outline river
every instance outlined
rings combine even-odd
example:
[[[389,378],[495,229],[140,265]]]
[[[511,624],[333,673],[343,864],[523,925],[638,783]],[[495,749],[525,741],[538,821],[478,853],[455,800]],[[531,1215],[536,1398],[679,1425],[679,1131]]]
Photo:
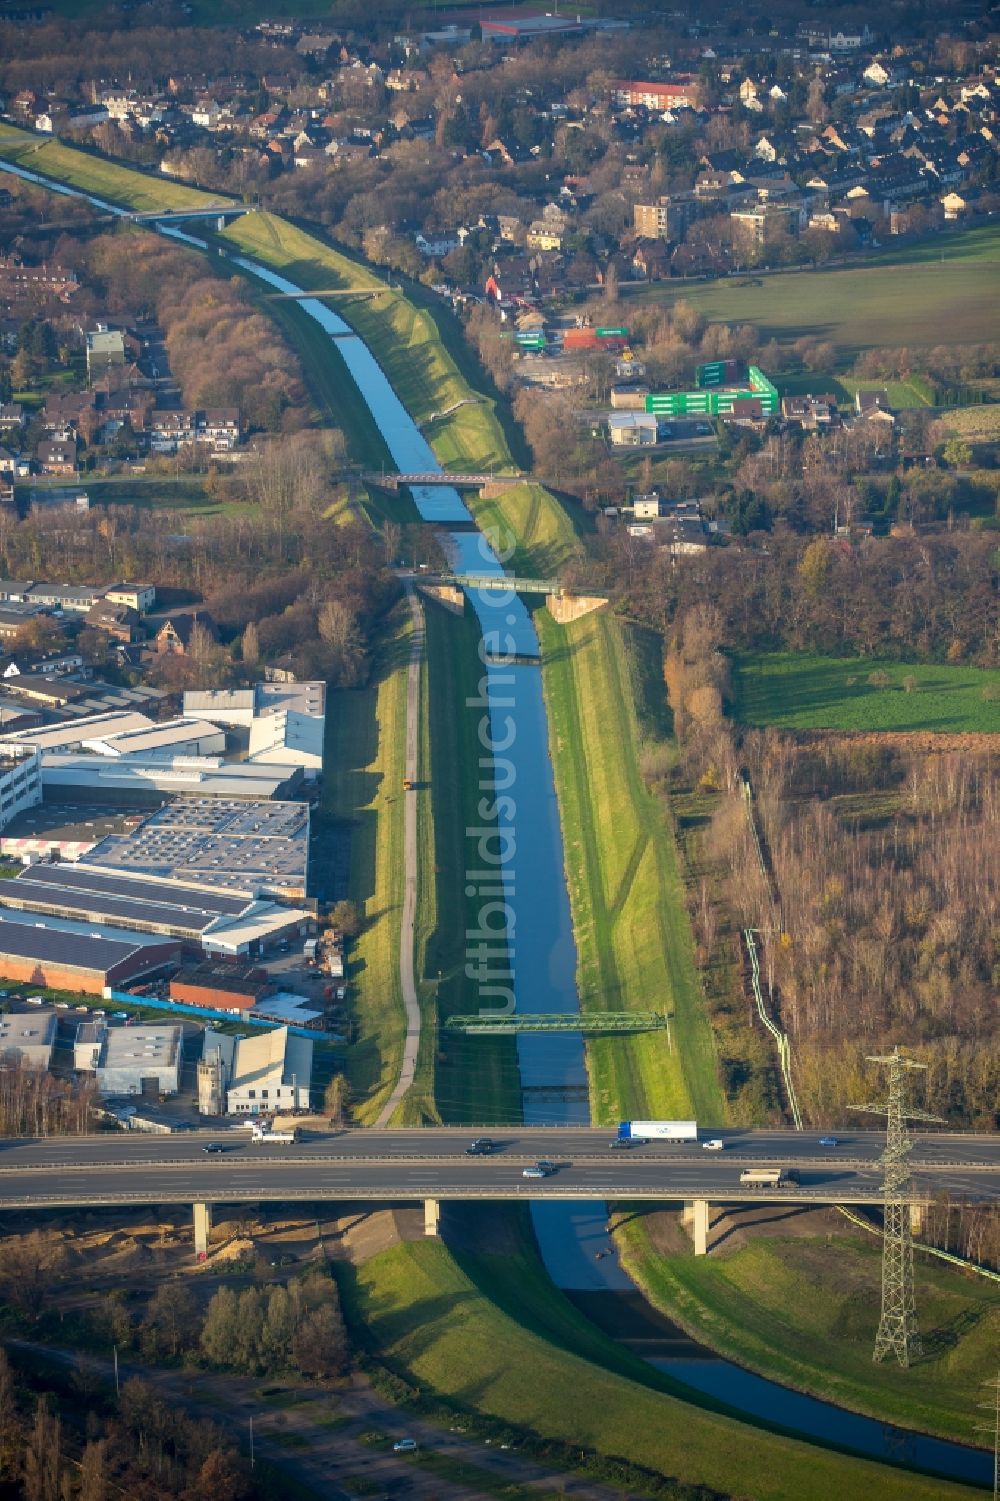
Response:
[[[520,1012],[571,1013],[578,1010],[575,949],[539,666],[524,663],[486,666],[492,740],[511,767],[511,809],[504,809],[499,825],[510,853],[503,866],[504,897],[510,910],[513,987]],[[694,1392],[710,1393],[740,1413],[865,1455],[987,1485],[992,1481],[992,1456],[986,1452],[885,1425],[773,1383],[718,1357],[651,1361]],[[290,280],[245,256],[231,255],[231,262],[276,290],[297,296],[298,306],[331,336],[400,472],[441,472],[438,460],[368,347],[342,318]],[[610,1252],[604,1207],[583,1203],[533,1203],[534,1228],[545,1265],[554,1282],[571,1295],[635,1298],[635,1288]],[[575,1033],[518,1035],[517,1049],[525,1121],[532,1124],[580,1124],[590,1121],[583,1037]],[[449,486],[424,486],[411,490],[420,517],[440,527],[457,571],[500,575],[504,569],[490,541],[478,530],[458,491]],[[538,657],[538,640],[530,615],[516,593],[467,590],[487,642],[505,654]],[[122,216],[125,209],[2,162],[1,169]],[[172,226],[160,226],[162,234],[206,251],[206,242]]]

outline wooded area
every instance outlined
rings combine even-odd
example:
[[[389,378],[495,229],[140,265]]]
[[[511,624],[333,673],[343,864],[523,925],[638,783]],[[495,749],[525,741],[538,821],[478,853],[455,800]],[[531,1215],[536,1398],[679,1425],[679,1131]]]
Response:
[[[724,901],[737,929],[754,928],[764,934],[766,977],[792,1044],[793,1070],[801,1106],[814,1125],[843,1122],[848,1105],[879,1093],[864,1055],[883,1051],[902,1040],[927,1067],[926,1104],[952,1124],[996,1129],[1000,1096],[1000,1025],[995,1000],[1000,974],[994,916],[1000,904],[1000,766],[988,749],[946,754],[923,751],[896,737],[869,737],[861,744],[834,736],[806,744],[773,730],[738,733],[722,713],[728,688],[726,659],[717,649],[720,613],[707,606],[689,611],[672,637],[665,669],[682,750],[680,775],[719,794],[704,846],[722,880]],[[745,772],[753,789],[755,817],[765,842],[768,872],[761,871],[740,776]],[[701,923],[701,941],[711,947],[724,923],[711,915]]]

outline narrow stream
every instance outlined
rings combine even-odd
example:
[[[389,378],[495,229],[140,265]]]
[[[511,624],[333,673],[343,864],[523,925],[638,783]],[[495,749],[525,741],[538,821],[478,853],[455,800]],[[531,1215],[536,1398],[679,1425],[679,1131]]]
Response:
[[[513,985],[519,1012],[577,1012],[576,957],[539,666],[486,666],[492,739],[510,766],[513,812],[500,820],[512,852],[502,867],[506,900],[513,913]],[[713,1355],[707,1358],[651,1359],[652,1363],[695,1391],[711,1394],[748,1417],[779,1423],[788,1430],[866,1455],[985,1485],[992,1481],[992,1456],[986,1452],[885,1425],[776,1384]],[[229,260],[277,290],[298,295],[298,306],[332,336],[400,472],[440,472],[440,464],[368,347],[339,316],[288,279],[247,257],[232,255]],[[613,1294],[635,1308],[636,1290],[609,1250],[604,1207],[589,1202],[532,1204],[533,1223],[544,1263],[555,1284],[580,1299]],[[519,1035],[517,1049],[526,1124],[585,1124],[590,1120],[583,1038],[575,1033]],[[421,518],[447,530],[446,543],[457,570],[502,575],[503,566],[454,487],[426,486],[411,490]],[[468,590],[487,643],[503,654],[538,657],[538,641],[531,617],[518,595]],[[126,210],[2,161],[0,169],[121,216]],[[207,243],[172,226],[159,225],[160,232],[204,251]]]

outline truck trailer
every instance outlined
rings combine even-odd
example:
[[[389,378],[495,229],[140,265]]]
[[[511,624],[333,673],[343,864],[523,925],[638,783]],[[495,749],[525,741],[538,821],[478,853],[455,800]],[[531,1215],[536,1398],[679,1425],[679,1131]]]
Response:
[[[756,1188],[777,1188],[789,1186],[796,1180],[794,1171],[779,1167],[762,1167],[743,1170],[740,1175],[740,1185]]]
[[[267,1123],[254,1123],[252,1130],[251,1142],[261,1142],[275,1144],[291,1144],[297,1141],[299,1134],[297,1128],[282,1130],[275,1130]]]
[[[637,1121],[620,1121],[618,1129],[618,1140],[636,1142],[648,1140],[697,1141],[697,1123],[693,1121]]]

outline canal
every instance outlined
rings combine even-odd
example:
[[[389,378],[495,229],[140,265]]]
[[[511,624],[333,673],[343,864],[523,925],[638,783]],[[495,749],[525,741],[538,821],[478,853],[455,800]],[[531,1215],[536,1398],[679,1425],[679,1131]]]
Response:
[[[500,820],[505,848],[501,879],[509,912],[509,944],[517,1009],[522,1012],[577,1012],[576,959],[540,672],[537,637],[528,609],[514,592],[467,591],[490,650],[530,660],[509,666],[486,663],[491,737],[510,767],[510,803]],[[864,1455],[987,1486],[992,1480],[992,1456],[985,1452],[883,1424],[778,1385],[705,1351],[650,1361],[693,1393],[711,1395],[747,1418]],[[533,1203],[534,1228],[545,1265],[554,1282],[583,1304],[586,1299],[604,1324],[619,1305],[642,1323],[634,1286],[618,1265],[607,1234],[604,1206],[583,1203]],[[441,465],[367,346],[342,318],[290,280],[245,256],[231,255],[232,264],[278,291],[295,295],[299,307],[336,341],[336,346],[360,392],[395,464],[401,472],[441,472]],[[581,1124],[590,1121],[583,1037],[575,1033],[518,1036],[518,1058],[525,1122],[532,1124]],[[411,490],[420,517],[439,528],[457,571],[501,575],[502,539],[483,536],[457,490],[447,486],[424,486]],[[117,206],[2,162],[1,169],[69,196],[83,197],[109,213],[124,214]],[[171,226],[157,226],[168,237],[207,251],[207,242]],[[662,1329],[662,1321],[650,1311],[650,1328]]]

